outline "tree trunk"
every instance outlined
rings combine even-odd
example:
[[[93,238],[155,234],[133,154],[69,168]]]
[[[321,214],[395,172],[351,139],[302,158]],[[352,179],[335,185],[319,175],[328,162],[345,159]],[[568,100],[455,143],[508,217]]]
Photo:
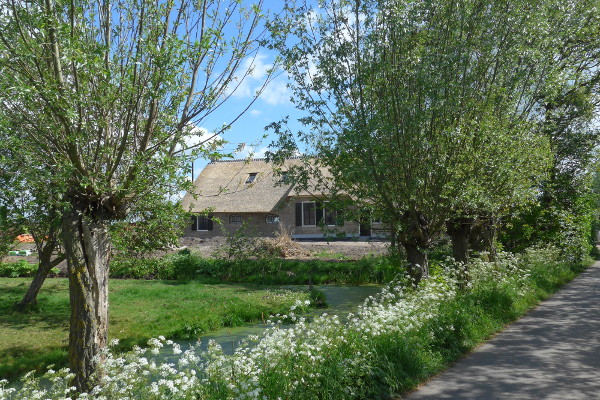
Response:
[[[70,321],[69,350],[69,365],[75,376],[73,383],[79,391],[88,391],[93,387],[92,376],[102,359],[98,357],[107,344],[108,320],[108,281],[110,250],[110,242],[106,221],[95,221],[76,213],[70,213],[63,218],[63,232],[65,252],[67,258],[69,273],[69,285],[71,310]]]
[[[392,253],[392,254],[396,253],[396,244],[397,246],[396,239],[396,235],[397,235],[396,231],[396,227],[392,224],[391,223],[390,230],[390,250]]]
[[[408,270],[410,278],[411,277],[413,286],[417,286],[422,279],[428,278],[428,260],[427,253],[418,246],[414,244],[410,243],[403,243],[407,254],[407,259],[409,263]]]
[[[16,306],[17,309],[24,309],[29,306],[37,304],[37,296],[44,282],[52,268],[56,267],[59,264],[65,259],[65,255],[58,255],[53,261],[51,258],[55,248],[56,248],[56,242],[47,242],[39,256],[38,268],[35,276],[22,300]]]
[[[478,252],[484,252],[488,254],[487,261],[494,261],[497,257],[496,243],[497,227],[497,219],[493,217],[486,217],[484,218],[480,218],[473,227],[469,240],[470,245],[472,249]]]
[[[490,261],[495,261],[497,258],[497,250],[496,246],[497,232],[497,220],[494,218],[486,225],[485,234],[484,236],[486,249],[489,254]]]
[[[469,278],[468,264],[469,258],[469,238],[472,224],[472,220],[464,218],[457,218],[450,221],[446,224],[447,228],[447,232],[451,238],[453,254],[453,257],[457,265],[457,276],[460,289],[465,289]]]

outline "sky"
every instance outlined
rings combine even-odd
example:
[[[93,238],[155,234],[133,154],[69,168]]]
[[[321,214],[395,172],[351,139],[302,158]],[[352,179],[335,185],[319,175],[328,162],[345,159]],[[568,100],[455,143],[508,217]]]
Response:
[[[271,81],[260,96],[240,118],[232,125],[231,129],[223,134],[222,138],[228,142],[224,147],[223,153],[234,151],[241,143],[245,144],[242,151],[235,154],[234,158],[241,159],[251,156],[255,158],[262,158],[270,145],[276,138],[274,134],[265,130],[265,126],[289,116],[289,126],[294,129],[299,129],[300,125],[297,121],[301,114],[290,101],[292,94],[291,90],[287,88],[288,78],[284,71],[279,70],[276,78]],[[266,72],[273,64],[276,54],[265,49],[260,49],[254,61],[252,76],[246,78],[230,98],[216,111],[207,118],[199,128],[212,132],[225,123],[231,121],[232,116],[236,115],[248,105],[257,89],[260,88],[266,77]],[[194,163],[194,180],[209,161],[200,157]],[[265,1],[265,8],[281,6],[281,2],[276,0]],[[251,63],[250,59],[245,59],[242,69],[247,68]]]
[[[266,132],[265,127],[271,123],[276,122],[289,115],[291,120],[297,120],[300,114],[294,107],[290,100],[292,91],[286,87],[287,79],[286,74],[282,73],[271,82],[261,95],[250,107],[247,112],[238,119],[227,132],[223,133],[222,138],[228,142],[224,147],[223,152],[234,151],[240,144],[245,143],[243,150],[235,155],[235,158],[245,158],[252,154],[254,158],[262,158],[269,145],[275,138],[272,132]],[[226,103],[203,122],[203,128],[211,132],[224,123],[230,121],[232,115],[236,115],[247,106],[252,99],[254,93],[260,86],[265,77],[263,73],[255,72],[261,68],[267,68],[269,64],[255,66],[254,72],[257,77],[248,79],[233,95]],[[195,177],[209,161],[204,159],[197,159],[194,164]],[[258,54],[266,62],[274,60],[274,55]],[[264,134],[269,137],[263,138]]]

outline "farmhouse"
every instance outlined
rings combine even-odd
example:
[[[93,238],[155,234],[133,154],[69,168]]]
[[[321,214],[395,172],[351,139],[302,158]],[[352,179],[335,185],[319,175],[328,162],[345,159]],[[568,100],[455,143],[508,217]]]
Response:
[[[218,236],[237,230],[243,225],[247,227],[248,234],[258,236],[273,236],[279,230],[281,225],[292,232],[292,237],[298,239],[320,238],[334,234],[348,237],[371,236],[371,224],[362,224],[352,221],[344,221],[340,212],[330,208],[323,194],[294,189],[294,185],[285,179],[285,175],[279,176],[274,173],[272,164],[268,163],[263,159],[235,160],[218,161],[209,163],[194,182],[194,195],[187,193],[181,202],[184,209],[193,213],[191,224],[186,230],[185,235],[207,238]],[[303,161],[299,159],[288,159],[282,168],[283,171],[293,165],[298,165]]]

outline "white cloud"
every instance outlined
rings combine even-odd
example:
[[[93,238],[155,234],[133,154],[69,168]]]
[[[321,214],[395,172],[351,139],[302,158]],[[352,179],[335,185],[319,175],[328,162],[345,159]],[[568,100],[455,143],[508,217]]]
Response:
[[[265,146],[260,148],[257,146],[245,146],[240,152],[236,153],[236,158],[264,158],[267,151],[269,150],[267,146]]]
[[[285,104],[290,102],[291,93],[287,85],[287,79],[285,75],[281,74],[267,85],[259,98],[268,104],[273,106],[278,105]]]
[[[247,76],[236,76],[233,83],[228,86],[228,93],[238,98],[249,98],[254,96],[257,90],[259,90],[267,76],[269,68],[272,68],[272,64],[267,63],[268,55],[259,53],[254,56],[245,58],[242,62],[239,70],[241,74],[247,73]]]
[[[269,75],[269,70],[273,68],[273,64],[268,62],[269,56],[263,53],[259,53],[254,56],[244,59],[240,68],[241,74],[250,71],[246,77],[238,76],[228,89],[228,93],[237,98],[252,98],[259,91],[260,91]],[[270,105],[280,105],[289,102],[290,95],[291,93],[287,87],[287,76],[280,70],[274,73],[278,76],[266,85],[259,98],[260,99]],[[255,111],[252,115],[259,115]]]
[[[262,114],[262,111],[257,109],[253,109],[249,111],[250,114],[254,116],[258,116]]]
[[[212,146],[216,149],[221,148],[224,141],[221,136],[215,134],[210,132],[205,128],[202,127],[192,126],[189,130],[187,135],[182,138],[183,144],[178,144],[176,148],[176,153],[183,150],[187,154],[189,154],[191,150],[200,146]]]

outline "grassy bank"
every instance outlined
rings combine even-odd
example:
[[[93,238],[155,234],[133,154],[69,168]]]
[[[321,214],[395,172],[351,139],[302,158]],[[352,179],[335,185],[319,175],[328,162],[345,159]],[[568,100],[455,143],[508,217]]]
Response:
[[[316,284],[342,284],[357,285],[371,283],[379,284],[388,282],[396,277],[402,262],[383,256],[371,256],[358,260],[341,260],[337,261],[313,259],[309,260],[294,260],[275,258],[266,258],[245,260],[204,258],[194,253],[184,253],[165,256],[161,258],[113,260],[111,264],[111,276],[119,278],[129,278],[146,279],[150,278],[167,279],[189,279],[206,281],[247,282],[270,285],[301,284],[308,284],[310,278]]]
[[[127,348],[135,344],[145,344],[149,338],[164,335],[174,339],[195,338],[202,333],[224,327],[238,326],[250,321],[260,320],[263,316],[284,312],[299,299],[308,299],[308,294],[265,288],[250,284],[242,285],[208,285],[195,282],[125,280],[111,280],[110,285],[110,338],[120,338],[120,348]],[[52,364],[63,366],[66,361],[66,346],[68,342],[69,310],[68,283],[64,278],[48,279],[39,295],[39,311],[20,313],[13,310],[13,306],[25,292],[31,280],[19,278],[0,278],[0,372],[0,378],[14,378],[25,372]]]
[[[452,362],[520,316],[584,270],[586,266],[561,263],[555,249],[536,249],[519,256],[504,254],[494,263],[476,261],[470,266],[471,280],[469,290],[458,291],[453,265],[439,265],[433,269],[433,276],[414,290],[395,283],[369,301],[345,322],[334,316],[323,315],[310,322],[300,320],[293,328],[283,329],[275,326],[232,355],[227,355],[217,346],[211,346],[206,353],[183,352],[175,346],[172,350],[181,358],[172,368],[151,362],[152,351],[132,352],[122,357],[109,355],[102,373],[110,379],[92,397],[118,398],[124,390],[131,397],[148,399],[226,399],[230,398],[341,399],[387,398],[406,391],[444,369]],[[53,399],[64,398],[66,370],[48,374],[56,383],[44,396]],[[35,389],[25,389],[6,398],[16,399],[28,396]],[[152,347],[168,346],[169,342],[154,340]],[[149,378],[159,374],[161,378],[158,382]]]

